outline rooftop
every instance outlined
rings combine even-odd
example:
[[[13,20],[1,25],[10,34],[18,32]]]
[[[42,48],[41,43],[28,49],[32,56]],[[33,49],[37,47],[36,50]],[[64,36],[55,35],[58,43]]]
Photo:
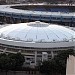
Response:
[[[27,42],[51,42],[66,41],[72,41],[73,38],[75,38],[74,33],[75,35],[75,31],[69,29],[62,26],[57,25],[53,24],[50,24],[38,21],[34,21],[36,22],[23,23],[17,24],[12,24],[8,26],[4,27],[0,29],[0,38],[10,40],[20,41]]]

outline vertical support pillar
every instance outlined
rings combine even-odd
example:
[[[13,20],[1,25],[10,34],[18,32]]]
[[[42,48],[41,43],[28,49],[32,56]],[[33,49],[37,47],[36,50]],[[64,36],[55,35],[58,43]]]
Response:
[[[6,53],[7,48],[5,48],[3,52],[4,53]]]
[[[37,51],[35,51],[35,65],[36,67],[37,57]]]
[[[52,59],[54,58],[54,54],[53,51],[51,51]]]

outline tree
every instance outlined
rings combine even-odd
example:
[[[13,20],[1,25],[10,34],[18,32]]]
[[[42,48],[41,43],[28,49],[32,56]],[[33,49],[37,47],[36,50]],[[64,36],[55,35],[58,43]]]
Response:
[[[39,71],[44,74],[47,75],[56,75],[57,71],[57,66],[55,61],[53,60],[49,61],[45,61],[41,64],[43,65],[40,65]]]
[[[10,58],[4,53],[2,54],[0,54],[0,68],[1,70],[5,70],[6,71],[6,75],[7,75],[7,72],[10,68],[10,63],[11,65],[10,60]]]
[[[9,55],[4,54],[0,54],[0,69],[6,71],[6,74],[7,75],[7,72],[10,70],[17,70],[21,69],[23,64],[25,60],[23,55],[20,54],[22,53],[19,53],[15,54],[7,54]]]
[[[75,55],[74,50],[70,49],[71,50],[67,50],[59,51],[60,52],[56,55],[58,56],[56,56],[52,59],[49,61],[45,61],[41,64],[43,65],[40,65],[39,70],[40,72],[45,74],[48,75],[60,75],[58,74],[65,75],[66,73],[66,61],[70,54],[71,55]]]
[[[20,70],[21,69],[23,64],[25,60],[24,56],[20,53],[16,53],[18,54],[11,54],[7,55],[11,58],[12,62],[12,64],[14,64],[12,68],[12,70]]]
[[[68,57],[70,56],[68,55],[75,55],[74,50],[72,49],[68,49],[70,50],[63,50],[58,53],[56,57],[54,57],[54,59],[58,67],[57,67],[59,71],[59,73],[63,73],[61,74],[64,75],[66,72],[66,65],[67,61],[66,63]]]

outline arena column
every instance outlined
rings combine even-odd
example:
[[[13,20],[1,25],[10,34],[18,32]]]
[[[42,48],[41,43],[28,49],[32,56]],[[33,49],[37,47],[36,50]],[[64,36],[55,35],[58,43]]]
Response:
[[[35,51],[35,65],[36,67],[37,59],[37,51]]]
[[[6,53],[7,48],[5,48],[3,52],[4,53]]]
[[[51,52],[52,60],[54,58],[54,54],[52,50]]]

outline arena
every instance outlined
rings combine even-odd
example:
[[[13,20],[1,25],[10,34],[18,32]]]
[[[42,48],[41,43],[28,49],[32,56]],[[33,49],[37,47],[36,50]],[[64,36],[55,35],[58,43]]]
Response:
[[[5,24],[6,23],[10,23],[8,24],[13,23],[22,23],[36,21],[40,21],[50,23],[61,24],[62,25],[74,27],[75,21],[75,5],[65,5],[67,4],[63,5],[62,4],[56,5],[50,5],[44,4],[46,5],[40,4],[17,4],[15,5],[0,5],[0,19],[1,23]]]
[[[0,53],[14,53],[21,52],[25,57],[25,64],[33,66],[31,65],[36,65],[34,66],[38,65],[38,63],[44,60],[49,60],[55,56],[56,54],[57,56],[57,52],[60,52],[58,51],[63,50],[74,49],[75,45],[75,31],[74,31],[70,29],[59,25],[47,23],[42,22],[38,21],[34,21],[36,22],[21,23],[17,24],[10,24],[6,26],[1,28],[0,31]]]
[[[75,29],[74,29],[70,27],[75,27],[75,5],[70,6],[68,5],[54,5],[32,4],[18,4],[14,5],[0,5],[0,23],[4,25],[0,26],[0,53],[14,53],[21,52],[25,57],[25,63],[26,65],[35,66],[39,64],[39,62],[41,62],[45,60],[49,60],[56,56],[58,52],[62,50],[75,49]]]

